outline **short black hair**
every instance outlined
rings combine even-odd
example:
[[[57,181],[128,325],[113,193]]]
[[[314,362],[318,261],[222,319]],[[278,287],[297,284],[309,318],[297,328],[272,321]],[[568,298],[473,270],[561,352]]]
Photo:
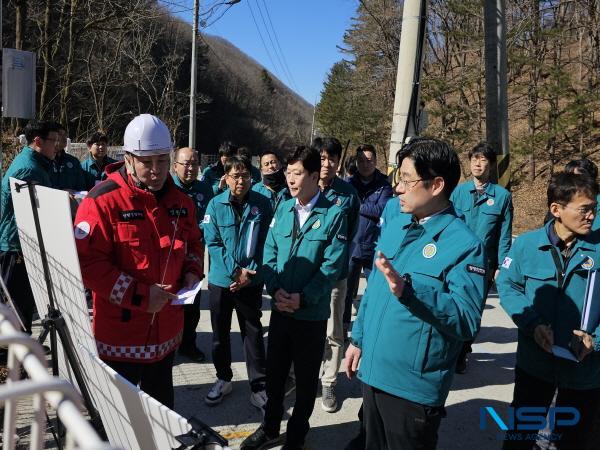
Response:
[[[346,160],[344,164],[344,169],[347,176],[354,176],[357,172],[358,171],[356,163],[357,163],[357,156],[355,155],[350,155]]]
[[[104,142],[108,143],[108,138],[106,134],[98,131],[99,132],[95,132],[89,136],[86,142],[87,146],[91,146],[96,143],[100,142]]]
[[[319,153],[326,152],[330,156],[337,156],[338,159],[341,159],[342,151],[342,146],[338,139],[331,137],[325,137],[323,138],[316,138],[313,142],[312,148],[318,149]]]
[[[236,154],[239,156],[246,158],[250,160],[252,159],[252,152],[249,148],[245,146],[240,146],[242,147],[237,148]]]
[[[24,127],[23,133],[25,136],[28,144],[31,144],[35,138],[35,137],[39,137],[45,140],[51,132],[58,132],[59,130],[54,122],[46,121],[42,121],[32,120]]]
[[[565,172],[570,173],[575,173],[575,170],[579,171],[581,174],[586,175],[594,179],[598,179],[598,167],[594,162],[587,158],[580,158],[582,159],[572,160],[567,163],[564,169]]]
[[[302,146],[298,146],[291,155],[287,159],[288,166],[297,162],[301,162],[304,168],[307,172],[311,174],[320,172],[321,166],[320,151],[313,147]]]
[[[56,127],[57,131],[58,131],[62,130],[66,132],[67,130],[65,126],[64,126],[59,122],[53,121],[52,124],[53,125]]]
[[[281,157],[277,151],[272,149],[269,149],[262,151],[260,155],[259,160],[262,160],[263,157],[269,155],[274,155],[280,163],[282,162],[282,158]]]
[[[245,168],[250,174],[251,170],[251,161],[246,158],[242,157],[238,155],[234,155],[229,157],[224,166],[224,171],[227,175],[232,169],[237,169],[239,170]]]
[[[442,177],[445,183],[444,188],[444,193],[448,199],[460,180],[461,172],[459,159],[455,151],[449,143],[434,138],[418,137],[410,140],[397,155],[397,163],[399,168],[405,158],[410,158],[414,163],[417,174],[423,180],[431,180],[436,177]]]
[[[225,156],[227,157],[231,157],[235,155],[237,151],[237,146],[230,142],[225,142],[220,145],[218,153],[219,157]]]
[[[565,205],[569,203],[577,194],[581,194],[585,195],[591,199],[596,200],[598,193],[598,185],[597,180],[586,175],[579,175],[574,173],[564,172],[559,172],[552,177],[548,186],[547,193],[547,203],[549,208],[552,203],[557,203]]]
[[[359,155],[359,153],[367,151],[373,153],[375,160],[377,156],[376,150],[374,146],[370,144],[360,144],[356,149],[356,155]]]
[[[495,151],[493,147],[489,143],[485,142],[480,142],[471,149],[468,153],[468,157],[470,160],[473,156],[482,155],[492,163],[495,163],[497,160],[497,156]]]

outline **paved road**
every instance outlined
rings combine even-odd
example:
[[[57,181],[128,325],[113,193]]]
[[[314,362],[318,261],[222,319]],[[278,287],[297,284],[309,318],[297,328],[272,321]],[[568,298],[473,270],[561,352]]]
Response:
[[[488,300],[483,319],[481,331],[474,346],[467,375],[456,375],[446,406],[447,418],[443,420],[439,436],[439,450],[490,449],[500,448],[497,430],[491,426],[488,430],[481,431],[479,427],[479,410],[481,406],[493,406],[503,413],[512,396],[514,353],[516,349],[516,329],[508,317],[499,306],[497,297],[491,296]],[[201,321],[199,325],[199,344],[209,357],[209,361],[200,365],[180,359],[174,371],[176,398],[176,410],[185,417],[196,416],[228,438],[232,447],[237,449],[242,439],[258,426],[262,417],[261,413],[248,402],[250,394],[237,322],[233,320],[232,343],[234,382],[233,392],[219,406],[209,407],[202,401],[215,379],[215,371],[210,359],[210,346],[211,332],[207,292],[203,293]],[[317,399],[306,444],[306,449],[343,449],[346,443],[358,431],[357,412],[361,403],[361,390],[359,381],[350,381],[340,373],[337,391],[340,408],[336,413],[325,413],[320,406],[320,398]],[[270,314],[268,299],[263,297],[265,337]],[[287,401],[289,415],[294,394]],[[364,290],[364,279],[360,285]]]

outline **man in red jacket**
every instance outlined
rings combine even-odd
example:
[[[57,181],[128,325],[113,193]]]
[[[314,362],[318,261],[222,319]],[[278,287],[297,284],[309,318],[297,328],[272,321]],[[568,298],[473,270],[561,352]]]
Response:
[[[174,352],[181,342],[183,323],[183,307],[170,304],[181,287],[191,287],[203,278],[203,250],[193,202],[189,197],[177,189],[169,175],[171,144],[170,132],[161,120],[146,113],[133,119],[126,128],[124,139],[125,161],[112,164],[107,168],[108,178],[91,190],[78,209],[74,230],[84,283],[93,292],[93,329],[100,358],[124,377],[167,406],[172,408],[174,401],[172,374]]]

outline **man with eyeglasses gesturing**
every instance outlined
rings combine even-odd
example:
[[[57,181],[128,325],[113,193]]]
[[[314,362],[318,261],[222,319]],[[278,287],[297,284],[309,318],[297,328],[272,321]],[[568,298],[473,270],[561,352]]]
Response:
[[[193,149],[189,147],[184,147],[176,150],[174,154],[173,171],[172,175],[175,185],[192,199],[196,207],[196,217],[200,228],[208,203],[214,196],[212,186],[206,180],[198,180],[199,166],[199,162],[198,153]],[[201,292],[199,292],[196,297],[193,304],[189,305],[184,305],[184,326],[182,340],[178,353],[196,362],[203,362],[205,359],[205,354],[196,346],[196,329],[200,319],[200,308]]]
[[[213,338],[212,358],[216,369],[217,380],[206,396],[205,403],[216,406],[232,391],[232,381],[230,333],[232,314],[235,308],[238,318],[251,390],[250,403],[261,410],[266,402],[265,385],[266,381],[265,352],[261,321],[263,278],[260,272],[264,244],[272,215],[271,203],[265,196],[251,190],[251,162],[239,156],[231,156],[224,164],[225,180],[229,189],[214,197],[209,203],[202,224],[206,244],[211,260],[209,272],[209,297]]]
[[[375,251],[375,267],[352,330],[351,343],[346,352],[346,373],[351,378],[356,372],[363,383],[363,408],[367,450],[392,449],[435,449],[437,442],[437,433],[441,420],[445,415],[444,406],[452,381],[456,362],[464,341],[472,339],[479,329],[485,298],[486,277],[484,245],[456,214],[448,199],[460,177],[460,165],[455,151],[445,142],[428,138],[415,138],[399,154],[400,178],[397,189],[403,214],[394,217],[383,230]]]

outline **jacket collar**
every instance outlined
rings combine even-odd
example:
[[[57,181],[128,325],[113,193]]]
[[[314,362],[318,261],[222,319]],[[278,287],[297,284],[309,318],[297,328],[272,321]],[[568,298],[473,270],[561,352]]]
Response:
[[[41,164],[44,169],[48,169],[50,166],[52,161],[47,158],[39,152],[36,151],[32,148],[28,146],[25,146],[22,151],[25,151],[31,154],[29,155],[40,164]]]
[[[555,219],[551,219],[543,228],[537,230],[538,235],[537,244],[537,248],[543,250],[549,250],[553,245],[553,244],[550,238],[550,227],[554,225]],[[578,236],[577,241],[574,245],[573,251],[574,253],[576,249],[595,250],[597,245],[590,240],[591,234],[584,236]]]
[[[490,197],[495,197],[496,189],[496,184],[491,181],[489,181],[486,186],[484,192],[486,194]],[[477,190],[473,179],[469,181],[470,191],[470,192],[474,192]]]
[[[456,212],[453,206],[449,205],[448,207],[432,216],[424,223],[422,225],[425,231],[425,236],[429,236],[432,240],[437,240],[442,231],[453,221],[458,218]],[[407,229],[416,222],[407,219],[407,223],[403,225],[403,229]]]

